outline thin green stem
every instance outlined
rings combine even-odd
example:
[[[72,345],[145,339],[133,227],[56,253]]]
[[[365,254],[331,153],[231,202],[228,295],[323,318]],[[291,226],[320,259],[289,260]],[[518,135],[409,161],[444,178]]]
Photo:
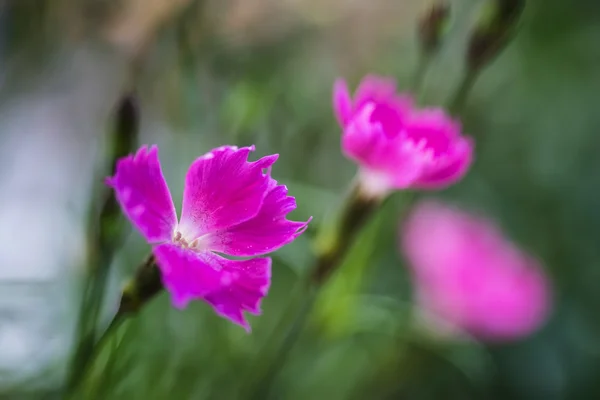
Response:
[[[329,278],[331,274],[335,271],[352,244],[357,234],[380,205],[382,199],[376,198],[368,197],[361,193],[360,183],[356,180],[345,198],[340,214],[337,217],[330,225],[325,227],[324,234],[317,238],[316,240],[326,244],[317,243],[321,246],[318,251],[314,266],[310,269],[310,284],[314,285],[316,288],[320,288]]]
[[[92,345],[86,358],[86,362],[82,363],[79,370],[71,376],[67,390],[66,397],[69,398],[76,399],[75,395],[80,386],[86,379],[90,371],[94,361],[98,358],[102,351],[109,342],[113,335],[118,329],[124,321],[126,316],[125,314],[117,313],[109,325],[104,332],[94,344]]]
[[[128,316],[136,312],[151,299],[159,293],[163,288],[159,272],[156,266],[154,257],[151,253],[138,267],[134,276],[131,280],[124,288],[122,292],[119,307],[116,313],[107,328],[101,336],[97,339],[94,330],[81,341],[78,347],[77,357],[72,364],[66,389],[67,393],[71,395],[76,391],[81,382],[85,380],[87,371],[89,370],[114,332]]]
[[[113,333],[116,332],[121,325],[126,319],[126,314],[117,313],[104,332],[99,338],[94,350],[94,355],[98,355],[101,351],[103,347],[107,344]]]
[[[354,238],[379,204],[379,200],[365,197],[361,195],[359,185],[355,183],[347,195],[340,213],[335,220],[325,226],[321,235],[317,240],[320,247],[315,261],[307,276],[298,282],[287,306],[265,344],[265,348],[259,351],[260,363],[251,370],[246,381],[242,385],[242,392],[250,391],[250,396],[243,396],[253,399],[265,399],[271,389],[272,383],[283,366],[299,337],[312,309],[321,288],[336,269],[352,243]],[[290,315],[295,319],[290,321]]]
[[[464,74],[459,84],[451,97],[447,107],[449,111],[452,115],[460,115],[464,110],[465,104],[466,106],[466,101],[474,85],[479,74],[479,70],[475,69],[467,69]]]
[[[276,347],[276,349],[271,351],[265,371],[259,371],[258,379],[251,379],[250,382],[258,382],[258,386],[253,389],[251,395],[246,398],[252,400],[260,400],[267,399],[272,388],[272,382],[286,362],[290,353],[301,334],[317,297],[317,290],[309,290],[301,300],[301,304],[290,327],[285,332],[285,336],[281,344]],[[288,326],[280,323],[278,327],[274,332],[280,332]],[[285,318],[280,321],[288,321]],[[297,303],[293,302],[294,306]]]
[[[416,97],[420,96],[425,80],[427,73],[432,61],[433,57],[433,53],[428,53],[421,51],[419,54],[417,64],[414,70],[413,75],[411,81],[411,91]]]
[[[92,259],[92,264],[90,267],[90,272],[85,282],[84,292],[79,312],[79,321],[76,336],[78,339],[77,344],[69,370],[67,384],[67,391],[69,391],[77,385],[82,370],[89,360],[96,342],[96,324],[104,297],[104,291],[107,281],[109,273],[109,266],[112,259],[112,252],[100,250],[100,254]]]

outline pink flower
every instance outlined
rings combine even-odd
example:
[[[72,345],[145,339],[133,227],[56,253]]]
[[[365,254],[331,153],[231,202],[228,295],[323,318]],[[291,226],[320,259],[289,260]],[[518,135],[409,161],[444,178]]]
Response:
[[[395,189],[419,188],[428,189],[438,189],[446,187],[460,180],[465,174],[471,164],[473,145],[472,140],[461,135],[461,128],[459,123],[453,120],[440,109],[414,109],[411,98],[407,95],[396,94],[396,86],[394,80],[373,76],[367,76],[362,80],[352,100],[345,80],[337,80],[334,86],[333,104],[337,118],[343,129],[342,146],[345,155],[359,164],[361,184],[368,193],[375,196],[383,196]]]
[[[441,323],[435,327],[449,327],[486,340],[509,340],[529,335],[544,322],[550,308],[550,289],[549,282],[542,269],[534,259],[520,251],[503,237],[502,233],[489,221],[433,201],[426,201],[417,206],[408,219],[403,231],[402,246],[412,269],[418,306],[427,314],[431,315]]]
[[[257,258],[242,260],[224,258],[216,253],[241,257],[262,255],[273,251],[291,242],[306,229],[308,222],[287,221],[286,215],[296,208],[295,199],[287,195],[287,189],[265,173],[276,161],[278,155],[270,155],[253,162],[246,161],[254,147],[241,148],[226,146],[215,149],[195,160],[191,165],[186,176],[181,217],[178,223],[172,198],[161,170],[157,146],[142,146],[136,154],[118,160],[115,176],[107,179],[107,183],[114,188],[117,199],[126,215],[153,247],[153,251],[162,275],[164,285],[171,295],[173,303],[178,308],[184,308],[190,300],[201,299],[210,304],[218,314],[250,330],[242,311],[260,315],[260,302],[269,289],[271,277],[271,258]]]

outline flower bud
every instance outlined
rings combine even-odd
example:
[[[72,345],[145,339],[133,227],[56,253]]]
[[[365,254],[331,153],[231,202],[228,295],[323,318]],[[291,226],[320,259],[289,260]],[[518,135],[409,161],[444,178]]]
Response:
[[[139,129],[139,109],[136,97],[133,93],[124,93],[120,99],[114,112],[114,120],[109,144],[108,155],[111,165],[117,165],[117,160],[128,154],[134,147],[137,140]],[[106,191],[101,207],[100,218],[100,230],[98,240],[101,251],[112,252],[121,240],[124,232],[122,222],[119,206],[115,198],[110,191]]]
[[[423,53],[430,54],[436,52],[440,45],[448,24],[450,13],[450,5],[444,1],[436,1],[421,17],[418,28],[418,36]]]
[[[510,40],[513,29],[524,8],[525,4],[525,0],[488,0],[488,1],[477,24],[473,30],[470,37],[467,52],[467,65],[470,70],[479,70],[489,63],[492,59],[500,53],[504,47]]]
[[[111,158],[112,164],[116,166],[116,161],[131,152],[135,147],[139,129],[140,119],[140,113],[137,98],[134,93],[124,93],[120,99],[115,110],[115,119],[112,138]]]
[[[525,6],[525,0],[497,0],[498,14],[498,18],[504,22],[510,24],[518,18],[522,12]]]

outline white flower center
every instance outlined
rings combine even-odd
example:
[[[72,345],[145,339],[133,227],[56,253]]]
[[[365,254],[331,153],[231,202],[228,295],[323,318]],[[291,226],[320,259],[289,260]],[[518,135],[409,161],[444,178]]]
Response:
[[[387,196],[391,190],[392,185],[387,174],[378,172],[376,171],[363,169],[360,172],[359,178],[360,182],[360,188],[363,195],[369,198],[383,198]]]

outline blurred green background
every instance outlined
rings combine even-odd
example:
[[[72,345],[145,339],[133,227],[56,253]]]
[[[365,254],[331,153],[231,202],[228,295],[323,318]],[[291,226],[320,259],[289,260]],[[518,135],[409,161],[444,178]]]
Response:
[[[262,364],[270,333],[283,312],[294,285],[310,263],[311,238],[328,211],[335,207],[357,168],[340,153],[338,128],[331,109],[332,80],[343,75],[354,87],[366,73],[394,76],[402,89],[408,88],[417,62],[416,20],[428,3],[416,0],[240,0],[172,1],[158,0],[0,1],[0,184],[2,188],[0,251],[0,399],[58,399],[72,343],[79,298],[78,284],[85,273],[85,228],[87,208],[94,195],[92,190],[108,169],[104,140],[113,106],[129,82],[130,65],[137,65],[132,78],[138,91],[142,118],[140,143],[158,143],[164,171],[176,204],[180,204],[184,173],[193,159],[219,144],[257,145],[256,155],[281,154],[272,174],[298,199],[294,219],[315,218],[307,234],[274,254],[273,283],[260,317],[251,317],[252,335],[216,315],[204,303],[192,303],[184,312],[173,309],[163,292],[120,330],[111,359],[101,359],[80,398],[123,399],[213,399],[250,398],[253,374]],[[554,285],[554,308],[548,323],[532,336],[510,344],[440,343],[417,331],[411,321],[411,286],[397,246],[398,219],[405,199],[396,194],[365,228],[339,272],[325,289],[309,322],[269,391],[272,399],[600,399],[600,108],[600,3],[594,0],[528,0],[516,39],[478,79],[462,115],[464,130],[476,138],[476,162],[463,182],[434,196],[492,216],[513,240],[543,261]],[[424,105],[446,104],[462,73],[465,43],[480,4],[477,0],[454,0],[448,41],[430,68],[421,98]],[[111,269],[111,287],[104,306],[106,324],[117,306],[120,286],[150,250],[138,233],[130,232]]]

